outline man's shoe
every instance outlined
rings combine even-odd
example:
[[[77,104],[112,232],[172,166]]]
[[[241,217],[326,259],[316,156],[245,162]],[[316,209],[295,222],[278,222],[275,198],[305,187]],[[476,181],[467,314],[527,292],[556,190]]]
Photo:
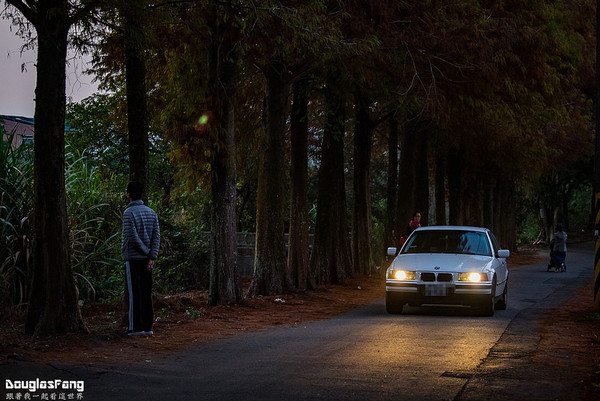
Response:
[[[146,333],[143,331],[128,331],[127,334],[129,336],[136,336],[143,335]]]
[[[151,329],[150,331],[147,331],[141,332],[145,335],[153,335],[153,331]]]

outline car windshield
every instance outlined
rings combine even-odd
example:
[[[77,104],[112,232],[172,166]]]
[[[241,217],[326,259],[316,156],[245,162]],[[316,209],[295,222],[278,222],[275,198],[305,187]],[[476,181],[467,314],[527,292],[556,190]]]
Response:
[[[485,232],[457,230],[425,230],[414,232],[407,242],[401,253],[442,253],[465,254],[491,256],[491,250],[489,242]]]

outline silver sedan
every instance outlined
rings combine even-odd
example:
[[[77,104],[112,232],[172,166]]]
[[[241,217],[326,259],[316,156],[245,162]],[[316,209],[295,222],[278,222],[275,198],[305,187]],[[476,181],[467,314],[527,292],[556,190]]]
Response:
[[[433,226],[420,228],[414,231],[404,244],[386,272],[386,308],[389,313],[397,314],[402,312],[404,305],[418,306],[428,304],[465,305],[471,306],[479,315],[492,316],[495,310],[507,309],[508,270],[506,260],[511,255],[508,250],[501,249],[497,240],[489,229],[477,227],[457,226]],[[388,248],[388,256],[396,255],[397,248]]]

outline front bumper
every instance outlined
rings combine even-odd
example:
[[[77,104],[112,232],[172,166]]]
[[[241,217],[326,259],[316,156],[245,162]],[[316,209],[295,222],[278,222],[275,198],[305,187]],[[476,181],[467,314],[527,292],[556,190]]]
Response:
[[[401,302],[417,305],[425,304],[429,303],[434,304],[472,304],[484,298],[489,297],[492,293],[492,283],[481,283],[473,284],[467,283],[463,284],[449,283],[401,282],[390,280],[386,280],[386,294]]]

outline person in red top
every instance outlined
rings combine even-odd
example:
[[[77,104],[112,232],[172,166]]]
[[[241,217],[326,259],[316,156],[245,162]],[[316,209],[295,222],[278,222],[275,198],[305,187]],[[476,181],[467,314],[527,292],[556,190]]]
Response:
[[[413,214],[413,216],[412,220],[408,223],[405,232],[400,238],[399,243],[400,248],[402,247],[412,232],[416,229],[420,227],[421,227],[421,213],[417,211]]]
[[[411,234],[414,230],[420,227],[421,227],[421,213],[417,211],[413,214],[413,216],[412,220],[409,223],[406,230],[405,235],[407,236]]]

